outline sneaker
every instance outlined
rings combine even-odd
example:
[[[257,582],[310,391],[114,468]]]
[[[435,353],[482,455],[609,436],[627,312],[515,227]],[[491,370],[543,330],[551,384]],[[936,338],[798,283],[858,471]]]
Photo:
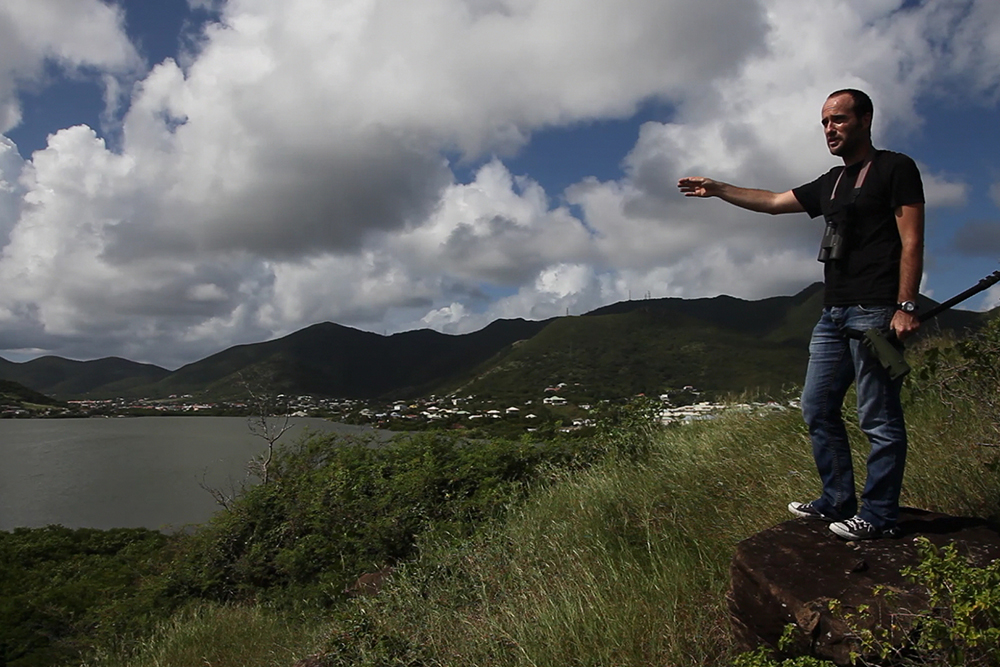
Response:
[[[812,518],[830,522],[836,521],[834,518],[824,514],[813,506],[812,502],[804,503],[794,501],[788,504],[788,510],[793,514],[799,517]]]
[[[855,516],[845,521],[831,523],[830,530],[840,537],[849,540],[858,540],[873,539],[885,536],[893,536],[896,532],[894,528],[882,529],[875,526],[859,516]]]

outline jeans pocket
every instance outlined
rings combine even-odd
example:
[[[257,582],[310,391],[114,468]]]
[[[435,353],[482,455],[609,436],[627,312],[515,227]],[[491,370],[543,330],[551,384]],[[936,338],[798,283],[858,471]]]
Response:
[[[893,313],[896,308],[893,306],[882,305],[874,306],[859,305],[854,307],[861,313],[866,315],[889,314]]]
[[[849,308],[848,320],[849,326],[856,329],[865,330],[874,328],[888,333],[895,310],[895,306],[862,306],[860,305]]]

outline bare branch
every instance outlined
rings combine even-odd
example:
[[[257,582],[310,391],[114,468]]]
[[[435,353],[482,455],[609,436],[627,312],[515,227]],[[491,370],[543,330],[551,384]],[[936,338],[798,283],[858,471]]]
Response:
[[[263,485],[270,482],[270,466],[274,456],[274,449],[277,442],[293,425],[290,419],[287,402],[282,394],[275,396],[270,392],[260,387],[260,382],[255,383],[240,373],[240,381],[249,398],[251,412],[248,418],[248,427],[252,435],[260,438],[267,442],[267,450],[265,455],[253,459],[248,466],[250,473],[260,479]]]
[[[206,491],[210,494],[217,504],[227,510],[231,508],[232,503],[245,486],[245,482],[241,484],[238,490],[231,477],[229,481],[229,488],[228,493],[223,489],[210,486],[206,481],[207,473],[207,469],[203,471],[202,476],[199,482],[199,487]]]

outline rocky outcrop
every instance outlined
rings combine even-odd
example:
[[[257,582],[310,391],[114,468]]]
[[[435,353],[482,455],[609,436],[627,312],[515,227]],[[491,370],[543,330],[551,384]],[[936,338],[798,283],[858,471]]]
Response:
[[[740,542],[731,565],[731,585],[728,600],[735,636],[745,651],[763,644],[775,647],[787,624],[795,623],[802,632],[788,652],[793,655],[810,655],[849,665],[849,653],[859,648],[844,620],[829,611],[829,600],[838,600],[846,612],[856,611],[860,605],[869,605],[872,611],[870,624],[888,627],[890,613],[904,609],[915,610],[927,607],[923,591],[900,574],[900,569],[920,562],[914,538],[924,536],[939,547],[952,543],[977,566],[984,566],[1000,556],[1000,530],[983,520],[950,516],[906,508],[901,512],[898,537],[864,541],[846,541],[834,535],[825,522],[812,519],[792,519]],[[873,597],[872,590],[879,584],[895,591],[891,609],[883,596]]]

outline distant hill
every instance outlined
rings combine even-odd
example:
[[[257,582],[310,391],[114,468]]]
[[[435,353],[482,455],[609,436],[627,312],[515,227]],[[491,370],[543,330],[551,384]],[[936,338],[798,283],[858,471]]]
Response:
[[[579,317],[560,318],[532,339],[506,351],[479,369],[477,377],[460,389],[471,394],[516,398],[524,387],[539,388],[564,382],[572,387],[567,391],[595,399],[631,396],[641,393],[656,394],[690,385],[713,391],[740,391],[757,388],[772,392],[801,379],[808,352],[809,333],[820,307],[819,291],[808,290],[798,295],[750,302],[726,296],[709,299],[656,299],[616,303]],[[811,311],[810,317],[796,317],[802,309]]]
[[[505,347],[539,333],[549,321],[499,320],[474,333],[452,336],[426,329],[384,336],[330,323],[317,324],[276,340],[233,347],[173,371],[112,357],[83,363],[54,357],[45,357],[20,364],[0,359],[0,378],[7,378],[60,398],[156,397],[189,394],[214,400],[246,396],[242,381],[266,385],[269,391],[350,398],[402,397],[422,395],[484,362]]]
[[[145,395],[162,396],[173,394],[202,393],[218,397],[243,396],[242,378],[258,381],[262,377],[272,390],[287,393],[359,398],[420,396],[432,392],[443,383],[482,363],[514,342],[532,337],[547,326],[548,321],[515,320],[497,320],[480,331],[463,335],[448,335],[426,329],[384,336],[330,323],[317,324],[276,340],[234,347],[179,369],[156,383],[139,388]]]
[[[111,396],[126,395],[130,388],[151,383],[170,375],[170,371],[150,364],[143,364],[119,358],[109,358],[87,361],[76,361],[53,356],[46,356],[22,363],[15,363],[0,358],[0,378],[14,381],[40,392],[63,400],[98,395]]]
[[[811,334],[822,308],[823,285],[817,282],[796,295],[749,301],[727,296],[689,300],[674,298],[619,302],[578,317],[559,318],[530,340],[504,351],[476,370],[474,379],[454,390],[475,395],[513,398],[524,396],[524,388],[537,388],[563,383],[569,386],[560,393],[574,394],[578,398],[615,398],[640,394],[655,394],[689,385],[715,393],[759,390],[773,395],[804,380]],[[925,328],[932,333],[942,329],[965,330],[984,322],[984,314],[950,310]],[[922,297],[922,308],[929,308],[936,303]]]
[[[703,390],[726,392],[758,388],[771,392],[802,382],[811,332],[822,306],[822,286],[817,283],[795,295],[748,301],[728,296],[700,299],[669,298],[619,302],[576,317],[562,317],[544,321],[498,320],[478,332],[452,336],[425,329],[384,336],[330,323],[317,324],[275,340],[232,347],[172,372],[156,366],[112,358],[83,362],[48,356],[19,364],[0,359],[0,376],[60,399],[127,396],[165,397],[174,394],[191,394],[208,400],[243,397],[243,378],[282,393],[351,398],[404,398],[456,392],[513,399],[538,395],[547,384],[568,383],[579,396],[613,398],[692,385]],[[928,331],[968,329],[984,321],[984,314],[952,310],[925,327]],[[922,297],[924,309],[935,303]]]
[[[5,380],[0,380],[0,412],[8,408],[33,409],[43,406],[50,407],[63,405],[61,402],[30,389],[16,382]]]

